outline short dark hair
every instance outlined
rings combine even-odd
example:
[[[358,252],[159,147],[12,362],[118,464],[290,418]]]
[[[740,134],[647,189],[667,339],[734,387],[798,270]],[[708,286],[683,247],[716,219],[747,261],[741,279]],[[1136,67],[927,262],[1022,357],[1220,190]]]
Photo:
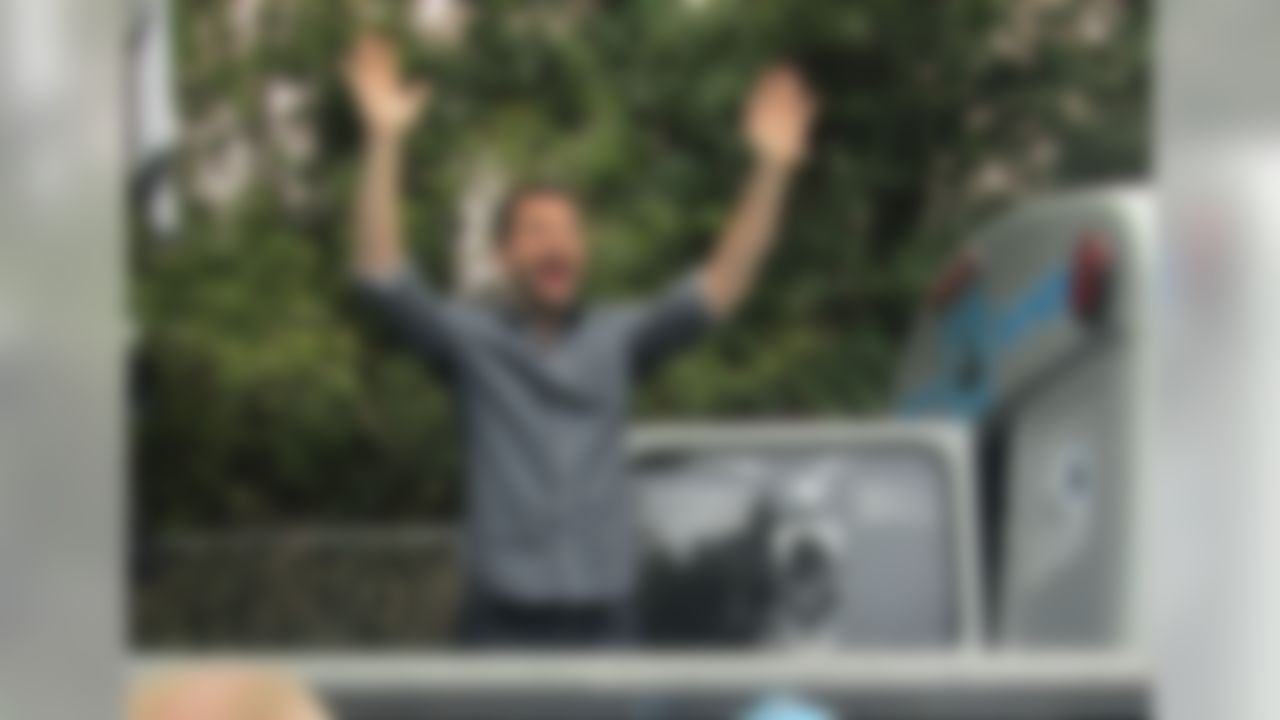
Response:
[[[576,206],[578,202],[577,194],[566,185],[554,181],[540,180],[523,183],[508,192],[499,209],[497,219],[497,231],[499,244],[505,243],[509,236],[521,206],[527,201],[540,197],[555,197]]]

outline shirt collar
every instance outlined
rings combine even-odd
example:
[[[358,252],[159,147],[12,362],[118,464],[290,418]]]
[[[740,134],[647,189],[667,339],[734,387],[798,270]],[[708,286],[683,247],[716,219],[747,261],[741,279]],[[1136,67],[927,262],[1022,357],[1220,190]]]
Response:
[[[519,330],[526,331],[532,328],[534,319],[532,309],[526,304],[510,296],[504,296],[498,303],[498,312],[501,318],[511,327]],[[586,305],[580,298],[564,311],[556,337],[561,337],[571,332],[579,326],[586,312]]]

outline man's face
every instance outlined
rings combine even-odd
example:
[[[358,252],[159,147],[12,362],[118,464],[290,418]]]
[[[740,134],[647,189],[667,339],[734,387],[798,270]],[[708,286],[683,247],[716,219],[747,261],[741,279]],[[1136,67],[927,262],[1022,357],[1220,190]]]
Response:
[[[521,198],[515,208],[503,242],[501,255],[507,274],[520,296],[541,311],[562,312],[573,304],[579,293],[587,257],[587,246],[577,206],[570,197],[549,191],[531,194]]]

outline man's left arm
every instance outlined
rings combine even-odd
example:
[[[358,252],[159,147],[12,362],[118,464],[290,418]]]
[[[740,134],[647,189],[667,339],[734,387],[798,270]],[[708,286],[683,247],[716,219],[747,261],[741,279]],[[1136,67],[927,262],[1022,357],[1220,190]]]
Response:
[[[817,105],[802,77],[791,67],[777,67],[765,73],[751,94],[744,113],[744,134],[753,152],[754,166],[735,209],[700,277],[700,289],[707,308],[717,319],[728,316],[739,306],[753,288],[761,266],[774,243],[778,224],[794,172],[806,156],[809,132]]]
[[[757,84],[746,105],[743,130],[754,154],[754,166],[738,204],[709,259],[696,275],[683,278],[641,309],[631,337],[635,368],[645,374],[701,337],[714,321],[730,315],[747,295],[773,242],[792,176],[804,157],[815,104],[801,77],[792,68],[780,67],[768,71]]]

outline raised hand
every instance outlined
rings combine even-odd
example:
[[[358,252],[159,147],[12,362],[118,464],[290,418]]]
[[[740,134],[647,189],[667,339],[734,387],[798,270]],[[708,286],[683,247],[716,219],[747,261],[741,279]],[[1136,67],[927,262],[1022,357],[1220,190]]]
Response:
[[[816,102],[803,78],[792,66],[780,65],[767,70],[757,82],[747,102],[744,117],[744,132],[747,140],[758,159],[771,165],[793,166],[802,161],[807,154],[809,133],[816,110]]]
[[[738,306],[754,285],[762,263],[775,241],[777,226],[794,169],[808,153],[809,134],[817,103],[799,73],[789,66],[778,66],[769,70],[760,78],[747,101],[743,119],[744,134],[756,157],[755,166],[704,271],[701,283],[708,308],[717,316],[726,316]]]
[[[400,138],[420,115],[430,98],[430,86],[422,81],[408,82],[402,73],[399,57],[391,43],[383,37],[370,34],[360,38],[346,59],[344,69],[348,87],[357,106],[367,134],[372,138]]]
[[[405,261],[401,223],[402,192],[401,188],[402,138],[423,110],[430,97],[430,87],[424,82],[408,82],[402,73],[399,59],[390,41],[375,35],[364,35],[355,45],[345,61],[346,80],[363,122],[366,136],[356,207],[353,264],[358,275],[365,277],[385,277],[403,268]]]

